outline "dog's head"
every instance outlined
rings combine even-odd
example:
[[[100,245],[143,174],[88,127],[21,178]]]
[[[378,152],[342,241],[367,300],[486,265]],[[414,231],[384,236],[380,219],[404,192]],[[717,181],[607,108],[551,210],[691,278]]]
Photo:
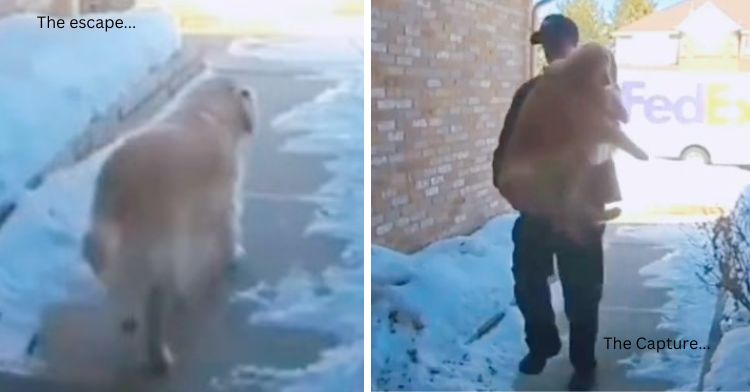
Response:
[[[566,70],[573,79],[587,85],[592,85],[604,86],[616,83],[616,78],[614,64],[614,60],[611,52],[605,47],[596,43],[587,43],[575,50],[566,61]]]
[[[202,83],[197,89],[200,96],[211,97],[210,99],[192,103],[193,109],[198,111],[215,123],[239,136],[248,136],[255,132],[257,125],[257,100],[255,92],[250,88],[241,84],[230,78],[222,76],[214,76]]]

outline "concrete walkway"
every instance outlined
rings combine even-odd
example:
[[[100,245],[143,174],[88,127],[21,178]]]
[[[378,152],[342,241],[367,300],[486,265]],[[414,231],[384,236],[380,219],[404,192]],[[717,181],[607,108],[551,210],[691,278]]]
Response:
[[[316,273],[331,264],[338,263],[343,246],[338,240],[321,236],[309,236],[304,233],[317,207],[305,197],[315,192],[329,177],[323,165],[327,157],[300,155],[281,151],[281,147],[290,135],[274,131],[271,123],[274,118],[301,103],[311,100],[330,85],[326,81],[294,78],[304,72],[281,63],[263,62],[252,59],[216,56],[216,51],[207,50],[211,65],[220,73],[229,73],[256,90],[259,101],[260,125],[247,151],[243,241],[248,254],[231,277],[228,294],[248,289],[261,281],[272,283],[283,277],[295,266]],[[77,367],[74,361],[61,365],[64,369],[56,369],[55,374],[66,377],[66,383],[45,376],[33,379],[0,374],[0,391],[121,391],[198,392],[210,391],[212,379],[228,377],[235,367],[245,365],[291,368],[303,367],[316,361],[321,350],[334,343],[332,338],[308,332],[256,326],[249,323],[254,306],[246,301],[232,302],[224,300],[201,321],[200,338],[183,347],[177,343],[174,348],[180,362],[167,380],[157,381],[138,376],[115,374],[108,368],[97,369]],[[101,351],[109,348],[88,343],[85,350]],[[230,387],[226,391],[253,391],[246,386]],[[80,328],[74,335],[83,339],[88,332]],[[214,42],[215,50],[227,42]]]
[[[600,309],[600,320],[599,339],[597,343],[597,357],[598,365],[596,390],[624,391],[637,390],[666,390],[672,386],[660,381],[629,378],[626,374],[627,367],[618,362],[640,351],[634,348],[630,350],[607,349],[603,338],[609,336],[635,341],[639,336],[651,339],[664,339],[675,336],[667,331],[656,329],[661,317],[659,309],[668,300],[665,290],[643,286],[644,279],[638,272],[640,268],[666,255],[666,250],[654,244],[618,236],[618,225],[610,225],[605,235],[605,276],[604,291]],[[568,359],[568,323],[564,314],[561,289],[559,283],[553,284],[553,302],[557,315],[557,324],[560,330],[564,344],[561,353],[549,361],[543,373],[536,376],[519,375],[513,386],[515,390],[564,390],[572,373],[572,367]]]

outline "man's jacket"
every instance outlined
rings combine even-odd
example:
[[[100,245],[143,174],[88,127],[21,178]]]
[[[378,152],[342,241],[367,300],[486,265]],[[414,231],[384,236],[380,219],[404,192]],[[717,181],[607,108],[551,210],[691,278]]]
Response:
[[[591,166],[588,173],[584,176],[586,180],[584,185],[587,189],[587,193],[591,196],[590,200],[595,201],[603,206],[608,203],[621,201],[620,189],[617,180],[613,161],[610,159],[600,164]],[[515,128],[515,124],[523,102],[534,87],[539,77],[538,76],[523,84],[515,93],[510,107],[505,118],[503,128],[500,134],[498,146],[494,152],[492,165],[493,173],[493,183],[498,187],[497,180],[502,169],[502,161],[507,149],[508,143]],[[516,210],[520,202],[513,200],[512,195],[502,194]]]

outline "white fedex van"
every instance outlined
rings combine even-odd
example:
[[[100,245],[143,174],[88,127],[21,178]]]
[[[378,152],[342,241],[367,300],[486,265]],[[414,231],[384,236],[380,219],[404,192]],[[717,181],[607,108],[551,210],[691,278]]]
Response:
[[[620,69],[618,77],[624,103],[630,115],[630,121],[622,127],[629,136],[653,157],[703,161],[707,163],[733,165],[750,165],[750,74],[736,73],[665,71],[652,71]]]

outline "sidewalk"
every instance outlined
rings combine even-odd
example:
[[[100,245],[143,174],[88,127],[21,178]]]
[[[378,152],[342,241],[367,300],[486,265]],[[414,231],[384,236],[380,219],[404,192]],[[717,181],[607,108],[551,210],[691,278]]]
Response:
[[[660,381],[629,378],[626,373],[626,366],[617,362],[644,350],[607,350],[603,337],[608,336],[634,341],[640,337],[651,339],[664,339],[675,336],[668,332],[656,329],[661,317],[660,307],[668,301],[665,290],[643,286],[644,279],[639,273],[640,268],[664,256],[667,251],[654,244],[618,237],[618,225],[610,225],[605,235],[605,276],[604,291],[600,309],[599,339],[597,343],[597,354],[598,366],[596,390],[628,391],[633,390],[665,390],[673,386]],[[549,361],[543,373],[537,376],[519,375],[513,386],[515,390],[564,390],[572,373],[572,368],[568,359],[568,322],[564,314],[561,288],[558,282],[552,285],[553,293],[553,302],[557,315],[557,323],[564,343],[560,354]]]

